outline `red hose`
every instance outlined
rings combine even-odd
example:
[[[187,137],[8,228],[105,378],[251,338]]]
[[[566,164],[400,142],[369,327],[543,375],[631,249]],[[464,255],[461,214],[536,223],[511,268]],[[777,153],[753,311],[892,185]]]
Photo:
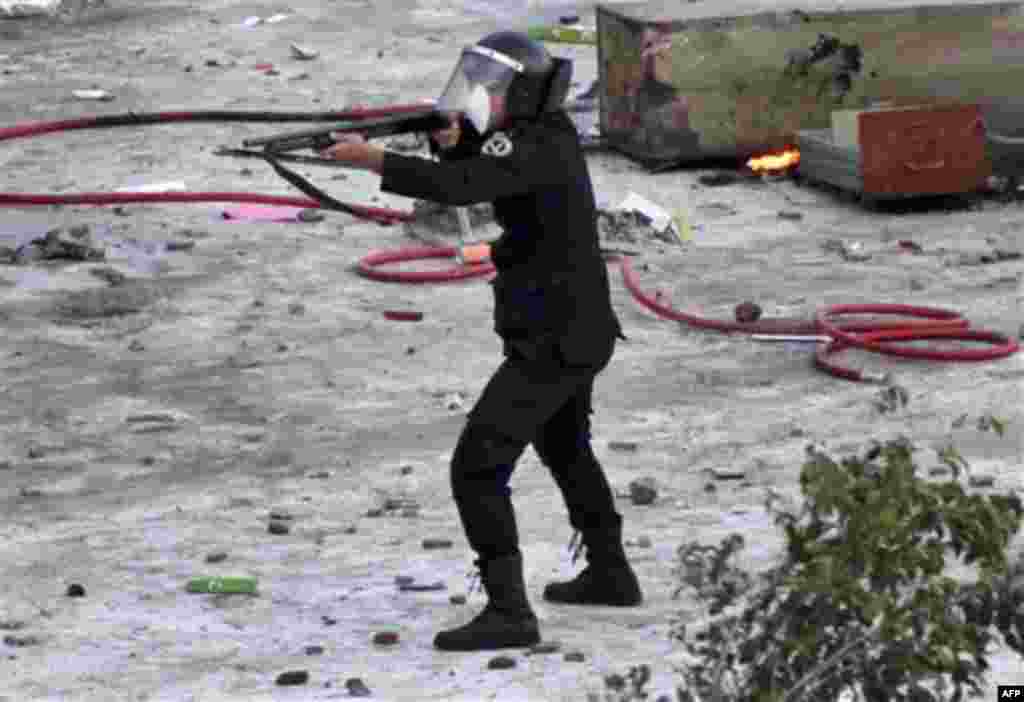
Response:
[[[982,342],[997,345],[989,350],[964,350],[953,352],[944,352],[932,351],[931,360],[954,361],[975,361],[990,360],[1006,357],[1018,351],[1018,344],[1004,335],[992,331],[965,329],[897,329],[867,333],[859,337],[860,341],[872,346],[877,345],[885,352],[893,348],[887,344],[876,343],[901,340],[944,339]],[[834,340],[815,353],[815,366],[834,376],[860,382],[885,382],[886,377],[839,365],[830,360],[830,357],[854,347],[839,339]]]
[[[58,121],[29,123],[0,129],[0,141],[38,136],[55,132],[121,126],[135,126],[181,122],[238,122],[353,121],[424,110],[424,103],[373,108],[361,108],[344,111],[313,113],[220,111],[133,113],[94,116]],[[218,202],[242,202],[314,208],[323,208],[315,199],[247,193],[219,192],[196,192],[192,193],[81,193],[54,195],[19,193],[0,193],[0,206],[79,205],[104,205],[149,202],[169,203]],[[355,215],[387,225],[412,219],[411,213],[391,209],[349,205]]]
[[[828,358],[850,347],[910,358],[950,361],[981,361],[1006,357],[1020,350],[1017,342],[994,332],[967,329],[968,322],[955,312],[933,308],[902,305],[835,305],[818,310],[814,320],[775,318],[746,323],[709,319],[675,310],[642,293],[627,257],[622,257],[621,268],[624,282],[636,300],[659,316],[702,328],[725,332],[805,335],[826,334],[834,340],[815,355],[816,366],[838,377],[862,381],[876,378],[831,362]],[[214,111],[130,113],[33,123],[0,129],[0,141],[82,129],[181,122],[218,121],[272,122],[277,121],[349,121],[423,110],[424,104],[318,113],[293,113]],[[0,193],[0,206],[41,205],[102,205],[147,202],[244,202],[312,208],[324,207],[316,199],[234,192],[199,192],[195,193],[85,193],[54,195],[19,193]],[[373,280],[417,283],[452,281],[488,275],[495,270],[492,263],[454,267],[446,270],[420,272],[382,271],[376,267],[383,264],[430,258],[454,258],[456,247],[417,247],[397,250],[372,252],[359,261],[356,271]],[[943,351],[891,344],[897,340],[915,340],[935,338],[980,341],[996,345],[992,348]],[[387,225],[413,219],[409,212],[340,203],[354,214]],[[911,316],[928,321],[872,321],[835,325],[830,317],[853,313]]]

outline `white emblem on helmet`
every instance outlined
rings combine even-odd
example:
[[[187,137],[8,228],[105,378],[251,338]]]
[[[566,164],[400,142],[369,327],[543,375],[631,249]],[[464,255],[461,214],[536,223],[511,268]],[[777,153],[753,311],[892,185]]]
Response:
[[[496,132],[482,145],[481,152],[486,155],[498,157],[503,157],[508,155],[512,152],[513,148],[512,142],[504,132]]]

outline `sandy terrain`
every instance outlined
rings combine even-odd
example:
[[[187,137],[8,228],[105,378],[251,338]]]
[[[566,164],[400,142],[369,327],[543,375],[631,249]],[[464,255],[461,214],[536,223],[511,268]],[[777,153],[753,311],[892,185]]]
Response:
[[[90,224],[108,241],[108,263],[130,279],[115,289],[89,272],[97,263],[0,266],[0,507],[0,624],[39,642],[21,648],[0,643],[0,700],[307,700],[346,697],[345,679],[359,676],[380,700],[578,700],[603,687],[602,676],[640,662],[654,666],[654,693],[672,691],[670,616],[694,612],[693,602],[672,599],[674,551],[687,538],[713,542],[734,531],[746,536],[751,567],[770,563],[781,543],[761,505],[767,488],[795,496],[803,447],[812,441],[838,452],[855,451],[869,439],[906,433],[926,446],[947,436],[955,417],[990,412],[1012,422],[1005,439],[955,431],[963,452],[999,491],[1022,491],[1022,356],[975,366],[900,362],[851,353],[850,361],[892,373],[911,398],[905,410],[882,414],[873,405],[879,388],[837,380],[812,369],[808,350],[695,331],[656,317],[635,303],[612,264],[613,300],[629,337],[596,387],[595,448],[618,491],[642,476],[656,479],[660,497],[647,507],[620,498],[628,539],[650,538],[651,547],[629,547],[648,600],[631,611],[553,607],[539,600],[544,582],[572,571],[565,548],[571,533],[555,488],[530,449],[513,481],[531,590],[545,639],[563,643],[559,654],[527,656],[514,650],[515,669],[488,670],[491,654],[441,655],[430,648],[434,631],[469,617],[483,602],[479,593],[459,607],[448,598],[466,591],[471,558],[448,493],[448,462],[466,411],[501,358],[485,281],[408,287],[365,280],[350,269],[368,251],[408,244],[401,227],[384,228],[330,212],[321,223],[224,222],[219,205],[133,205],[122,208],[31,208],[0,210],[0,234],[14,242],[58,226]],[[339,109],[359,103],[395,104],[437,95],[460,47],[496,27],[494,20],[466,13],[450,0],[140,3],[112,0],[108,9],[87,12],[77,23],[0,22],[0,126],[102,112],[167,109]],[[643,240],[635,266],[646,290],[662,289],[677,307],[725,318],[742,299],[757,300],[769,316],[806,315],[829,302],[907,302],[955,308],[980,326],[1018,335],[1021,324],[1021,260],[961,266],[961,253],[1024,245],[1021,206],[987,201],[974,208],[870,212],[831,193],[786,181],[703,187],[697,169],[650,176],[619,155],[599,153],[589,159],[600,200],[615,204],[631,191],[689,212],[695,239],[684,247]],[[2,144],[0,191],[106,191],[133,184],[183,180],[189,189],[295,194],[265,166],[215,157],[212,150],[282,126],[223,124],[76,132]],[[410,209],[413,202],[379,193],[372,174],[309,171],[339,199]],[[207,575],[256,575],[262,594],[252,598],[185,594],[187,579]],[[997,651],[990,684],[1024,682],[1023,661]],[[855,264],[821,248],[829,238],[862,243],[872,260]],[[596,76],[593,49],[558,47],[576,59],[581,90]],[[418,516],[365,516],[388,498],[416,501]],[[71,91],[95,86],[114,94],[112,103],[77,102]],[[446,585],[439,591],[399,592],[399,575]],[[268,534],[270,511],[290,513],[290,534]],[[243,28],[246,16],[294,13],[279,24]],[[276,687],[279,673],[307,669],[308,685]],[[420,309],[421,323],[388,322],[382,311]],[[289,56],[292,41],[319,50],[318,60],[300,63]],[[746,480],[713,483],[711,468],[746,470]],[[397,631],[397,646],[373,646],[374,632]],[[925,255],[899,253],[899,239],[917,241]],[[451,549],[423,549],[427,537],[451,539]],[[191,250],[164,251],[166,241],[194,241]],[[610,441],[637,442],[636,452],[612,450]],[[251,68],[266,61],[280,67],[276,77]],[[73,582],[86,588],[83,599],[65,596]],[[779,210],[800,211],[803,220],[781,219]],[[565,651],[583,652],[582,663],[564,660]],[[103,315],[117,305],[130,314]],[[461,392],[462,409],[447,403]]]

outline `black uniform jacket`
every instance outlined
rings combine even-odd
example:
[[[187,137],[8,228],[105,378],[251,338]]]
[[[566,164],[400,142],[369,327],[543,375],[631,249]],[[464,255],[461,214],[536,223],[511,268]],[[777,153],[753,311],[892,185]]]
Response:
[[[492,243],[492,260],[498,273],[492,282],[495,298],[495,331],[524,356],[548,356],[555,349],[570,366],[606,363],[616,337],[625,338],[611,304],[608,275],[600,250],[596,224],[596,206],[590,177],[575,127],[563,110],[546,114],[538,122],[517,122],[485,141],[465,125],[459,145],[440,154],[441,162],[389,152],[384,157],[381,189],[395,194],[457,206],[491,201],[503,235]]]

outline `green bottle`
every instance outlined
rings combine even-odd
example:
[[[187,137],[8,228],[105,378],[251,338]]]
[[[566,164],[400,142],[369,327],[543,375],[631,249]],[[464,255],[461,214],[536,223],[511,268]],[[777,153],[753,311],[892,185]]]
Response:
[[[530,38],[539,41],[545,41],[554,43],[587,44],[593,45],[597,43],[597,34],[595,29],[577,25],[575,26],[537,26],[528,28],[527,33]]]
[[[187,584],[186,590],[191,593],[228,594],[255,594],[257,590],[257,580],[253,577],[202,577],[190,580]]]

